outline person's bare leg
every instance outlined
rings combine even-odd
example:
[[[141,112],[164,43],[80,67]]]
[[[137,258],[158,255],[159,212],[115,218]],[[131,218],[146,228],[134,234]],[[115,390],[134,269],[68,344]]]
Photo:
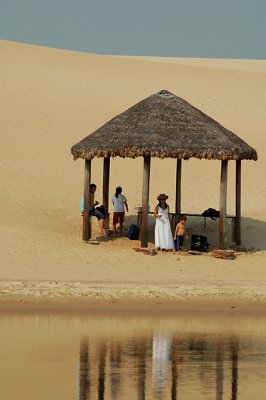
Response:
[[[99,234],[101,235],[105,235],[104,223],[104,219],[100,219],[99,222]]]
[[[120,222],[120,238],[122,236],[123,230],[123,222]]]
[[[113,232],[115,236],[117,233],[117,231],[116,224],[113,224]]]

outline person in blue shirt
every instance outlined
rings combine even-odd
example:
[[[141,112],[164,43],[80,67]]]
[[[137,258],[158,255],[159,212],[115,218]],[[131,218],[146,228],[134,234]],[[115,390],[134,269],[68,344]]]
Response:
[[[90,184],[89,199],[89,213],[91,216],[95,216],[98,220],[99,226],[99,233],[102,237],[103,236],[105,235],[104,222],[104,216],[100,211],[95,208],[99,203],[98,201],[95,201],[95,194],[97,187],[95,184]],[[81,214],[83,217],[84,211],[84,195],[83,193],[81,200],[80,207]]]

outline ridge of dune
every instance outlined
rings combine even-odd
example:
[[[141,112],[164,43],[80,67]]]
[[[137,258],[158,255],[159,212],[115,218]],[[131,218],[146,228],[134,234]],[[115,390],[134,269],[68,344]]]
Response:
[[[0,196],[1,239],[0,258],[0,280],[48,280],[54,278],[64,280],[118,281],[128,279],[133,282],[145,268],[143,279],[145,283],[151,275],[159,282],[162,277],[161,264],[165,265],[170,282],[176,279],[175,269],[179,262],[172,256],[141,257],[130,249],[134,245],[125,239],[100,244],[97,248],[81,242],[81,219],[79,213],[79,202],[82,191],[84,165],[80,159],[73,163],[70,147],[111,118],[151,94],[163,89],[167,89],[186,100],[238,135],[258,151],[259,158],[257,162],[243,162],[242,210],[243,214],[243,242],[249,247],[254,247],[258,251],[234,264],[237,269],[234,283],[241,272],[248,281],[255,265],[259,269],[262,279],[266,245],[266,186],[265,181],[266,159],[265,151],[266,137],[264,132],[266,124],[266,93],[265,62],[244,60],[176,60],[128,57],[105,56],[40,47],[0,40],[0,129],[1,135],[0,158],[1,189]],[[213,161],[190,160],[183,165],[182,204],[186,212],[201,212],[208,207],[219,208],[219,185],[220,163]],[[131,214],[141,202],[142,174],[142,159],[126,160],[116,158],[111,161],[111,192],[117,184],[121,185],[128,199]],[[158,191],[168,193],[170,208],[174,205],[175,160],[152,160],[150,203],[153,209]],[[217,279],[224,283],[223,262],[209,258],[197,259],[198,272],[191,259],[181,257],[182,268],[186,270],[186,278],[189,283],[200,279],[202,271],[207,283],[210,270],[215,265]],[[97,198],[101,201],[102,160],[96,159],[92,161],[92,180],[98,184]],[[234,212],[234,163],[229,164],[228,212]],[[207,234],[216,244],[215,225],[210,222]],[[189,231],[202,230],[201,222],[189,221]],[[133,216],[127,222],[135,220]]]
[[[199,68],[199,67],[211,69],[221,69],[225,70],[253,72],[262,73],[266,73],[266,60],[259,60],[237,59],[230,59],[208,58],[190,58],[168,57],[162,57],[140,56],[119,56],[117,57],[130,59],[143,60],[153,62],[161,62],[165,63],[189,66],[195,67]]]

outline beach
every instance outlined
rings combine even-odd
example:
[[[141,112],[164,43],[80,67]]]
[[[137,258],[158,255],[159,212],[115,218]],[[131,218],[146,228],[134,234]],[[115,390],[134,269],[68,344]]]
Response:
[[[1,91],[0,106],[1,150],[0,233],[0,307],[13,304],[17,307],[29,304],[38,305],[77,307],[149,308],[188,307],[263,308],[266,302],[266,186],[265,182],[266,150],[266,61],[248,60],[222,60],[103,56],[23,44],[0,40],[0,81]],[[217,260],[209,254],[198,256],[182,254],[159,253],[155,256],[147,256],[133,251],[141,243],[124,238],[101,239],[99,245],[95,246],[82,242],[82,220],[79,209],[84,177],[84,160],[73,161],[70,150],[72,146],[112,118],[141,100],[164,88],[183,98],[236,134],[258,151],[258,161],[242,161],[242,241],[247,251],[239,253],[235,260]],[[220,162],[216,161],[192,159],[183,163],[182,179],[182,211],[190,213],[201,213],[209,207],[219,209]],[[121,159],[117,157],[111,160],[110,196],[117,185],[121,185],[129,203],[129,212],[126,218],[126,228],[136,220],[136,208],[141,205],[142,178],[142,159]],[[150,206],[154,210],[158,193],[168,193],[170,209],[175,209],[175,159],[153,160],[151,171]],[[201,219],[188,219],[188,234],[206,234],[213,249],[218,247],[218,221],[207,220],[207,231]],[[92,159],[92,181],[98,185],[95,199],[102,201],[102,159]],[[228,213],[234,215],[235,199],[235,162],[229,162]],[[150,217],[150,238],[149,247],[153,247],[154,218]],[[93,220],[93,238],[97,238],[97,224]],[[227,235],[230,244],[231,227],[228,222]]]

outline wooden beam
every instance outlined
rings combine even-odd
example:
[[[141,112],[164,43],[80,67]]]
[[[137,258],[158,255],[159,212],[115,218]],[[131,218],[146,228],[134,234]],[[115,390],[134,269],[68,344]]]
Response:
[[[175,211],[176,217],[174,221],[173,220],[173,225],[174,227],[177,222],[177,215],[180,215],[181,213],[181,179],[182,165],[182,161],[181,159],[177,159],[176,170],[176,194]]]
[[[109,188],[110,168],[110,157],[106,157],[108,158],[104,158],[103,171],[103,205],[105,208],[107,212],[107,214],[105,216],[105,228],[106,236],[110,235],[109,234]]]
[[[241,246],[241,160],[236,160],[236,198],[235,211],[236,215],[235,224],[235,242],[237,246]]]
[[[150,172],[150,163],[151,161],[150,156],[144,156],[143,176],[143,180],[142,201],[142,206],[141,227],[141,247],[147,247],[148,243],[148,212],[149,194]]]
[[[89,207],[90,207],[89,202],[90,197],[89,195],[90,191],[89,189],[91,181],[91,160],[85,160],[85,165],[84,186],[84,201],[83,222],[83,239],[84,241],[88,241],[91,237],[91,228],[90,224]]]
[[[226,249],[226,209],[227,187],[228,165],[228,160],[222,160],[221,165],[221,169],[220,190],[220,208],[219,229],[219,248],[223,250]]]

